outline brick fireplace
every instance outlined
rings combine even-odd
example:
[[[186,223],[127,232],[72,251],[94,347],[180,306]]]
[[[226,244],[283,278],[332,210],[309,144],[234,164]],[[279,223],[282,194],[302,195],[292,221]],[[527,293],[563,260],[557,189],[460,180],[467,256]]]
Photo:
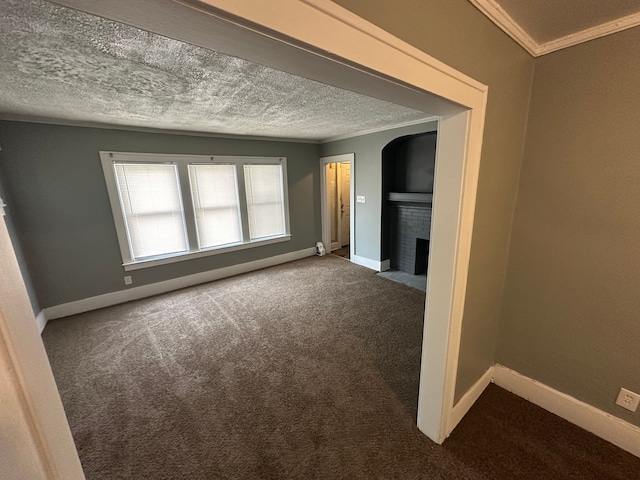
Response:
[[[381,259],[388,260],[390,269],[398,270],[414,275],[426,274],[430,239],[433,190],[437,136],[436,131],[396,138],[383,149],[382,168],[382,191],[383,195],[381,241]]]
[[[414,274],[424,274],[426,270],[427,258],[429,247],[432,205],[428,204],[398,202],[391,207],[394,226],[392,230],[390,263],[391,268]]]

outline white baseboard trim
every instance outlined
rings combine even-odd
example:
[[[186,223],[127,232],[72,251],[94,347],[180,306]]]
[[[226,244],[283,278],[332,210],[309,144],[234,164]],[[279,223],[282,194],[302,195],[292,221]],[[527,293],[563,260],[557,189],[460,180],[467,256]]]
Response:
[[[315,255],[316,251],[315,246],[305,249],[280,255],[186,276],[142,286],[127,289],[50,307],[45,308],[42,313],[47,321],[114,305],[144,298],[216,280],[273,266]]]
[[[390,269],[390,259],[386,259],[388,260],[382,260],[384,261],[380,262],[380,270],[378,271],[386,271]]]
[[[453,408],[449,418],[447,431],[449,435],[475,403],[490,383],[492,379],[494,366],[488,368],[486,372],[479,379],[463,396]]]
[[[41,335],[43,331],[46,326],[48,319],[46,315],[45,311],[43,308],[38,314],[35,318],[37,324],[39,329]]]
[[[634,455],[640,457],[640,428],[568,395],[501,365],[496,364],[493,368],[493,382],[497,385],[594,434],[625,450]]]
[[[353,255],[351,259],[353,263],[379,272],[384,270],[381,270],[383,262],[378,261],[369,259],[368,258],[356,255]]]

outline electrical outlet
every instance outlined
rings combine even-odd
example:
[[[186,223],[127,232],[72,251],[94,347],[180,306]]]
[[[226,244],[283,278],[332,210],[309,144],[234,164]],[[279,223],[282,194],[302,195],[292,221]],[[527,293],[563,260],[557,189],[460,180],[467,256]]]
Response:
[[[125,276],[124,279],[124,284],[126,285],[130,285],[134,282],[132,282],[132,277],[130,276]]]
[[[620,406],[635,413],[637,409],[640,402],[640,394],[635,393],[625,389],[626,388],[621,388],[618,396],[615,403]]]
[[[357,195],[356,202],[359,203],[366,203],[366,197],[363,195]]]

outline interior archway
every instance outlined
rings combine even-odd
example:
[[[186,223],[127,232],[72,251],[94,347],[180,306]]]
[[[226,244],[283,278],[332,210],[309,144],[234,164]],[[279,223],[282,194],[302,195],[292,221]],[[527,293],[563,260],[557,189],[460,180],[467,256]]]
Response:
[[[471,240],[486,101],[487,88],[327,0],[275,0],[266,4],[232,0],[184,1],[119,1],[110,2],[66,0],[56,2],[192,43],[364,94],[439,115],[438,166],[434,188],[430,271],[427,293],[418,415],[418,428],[440,444],[449,434],[464,413],[454,409],[454,394]],[[24,396],[32,403],[28,413],[39,434],[37,439],[52,470],[59,471],[66,458],[54,447],[57,436],[52,418],[63,418],[65,413],[47,406],[47,399],[39,394],[39,379],[29,373],[37,370],[37,364],[33,369],[17,371],[23,378]],[[43,348],[34,339],[27,347],[9,338],[16,351],[16,365],[33,363],[33,351]],[[25,318],[10,316],[2,320],[8,325],[14,325]]]

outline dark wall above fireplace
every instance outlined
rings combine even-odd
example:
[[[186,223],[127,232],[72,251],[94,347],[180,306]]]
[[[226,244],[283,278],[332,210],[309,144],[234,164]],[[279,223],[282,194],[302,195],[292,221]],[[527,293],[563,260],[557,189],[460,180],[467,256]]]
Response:
[[[395,188],[390,191],[401,192],[424,193],[432,193],[433,191],[435,160],[436,132],[414,136],[398,143],[395,155],[395,171],[396,169]]]
[[[416,226],[423,232],[427,232],[426,236],[422,234],[420,238],[429,238],[431,201],[433,189],[436,151],[437,131],[420,134],[400,137],[392,141],[383,149],[382,158],[382,221],[381,244],[381,259],[390,259],[394,268],[398,268],[405,261],[399,262],[398,255],[409,258],[406,252],[401,253],[400,244],[408,245],[410,243],[415,246],[415,239],[400,238],[403,234],[401,230],[406,234],[406,229],[398,227],[405,221],[399,221],[400,210],[405,211],[407,207],[430,210],[421,218],[426,218],[428,223],[424,225]]]

